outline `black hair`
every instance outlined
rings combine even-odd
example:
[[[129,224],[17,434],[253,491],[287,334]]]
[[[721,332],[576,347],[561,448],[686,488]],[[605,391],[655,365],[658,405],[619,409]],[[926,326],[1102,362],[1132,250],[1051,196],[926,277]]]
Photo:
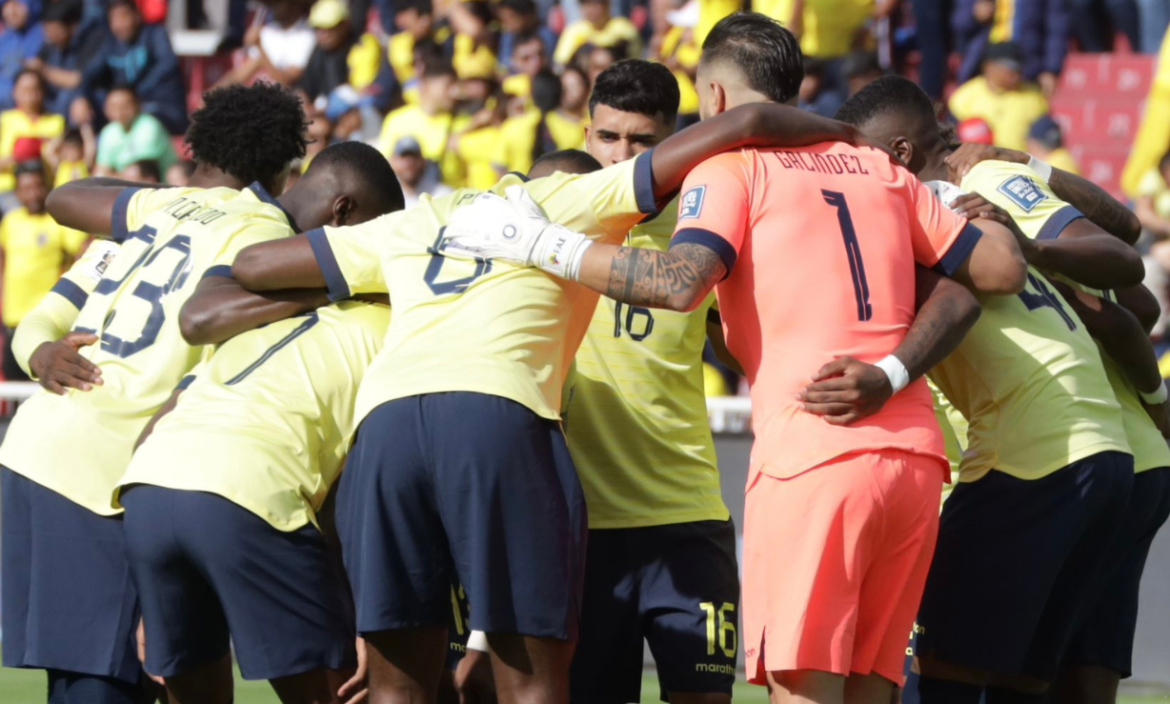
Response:
[[[855,50],[845,56],[842,66],[842,73],[848,78],[857,78],[875,74],[880,74],[884,72],[876,52],[864,50]]]
[[[825,70],[824,62],[814,57],[805,56],[803,62],[804,73],[806,77],[811,77],[820,78],[824,76]]]
[[[46,4],[42,12],[42,22],[58,22],[66,24],[76,24],[81,21],[83,13],[82,3],[76,0],[59,0],[56,2],[50,2]]]
[[[47,176],[45,166],[42,160],[38,159],[29,159],[20,162],[15,166],[14,173],[14,177],[18,179],[21,175],[35,174],[39,176],[47,182]]]
[[[173,166],[178,166],[188,178],[192,176],[196,168],[195,162],[189,159],[181,159],[173,164]]]
[[[710,64],[722,61],[737,67],[743,74],[750,88],[778,103],[787,103],[799,94],[799,89],[804,75],[803,58],[798,39],[778,22],[762,14],[751,12],[740,12],[728,16],[714,26],[703,43],[701,64]]]
[[[599,104],[619,111],[639,114],[662,120],[673,127],[676,120],[680,101],[680,92],[677,81],[668,68],[661,64],[639,59],[626,59],[613,64],[598,75],[589,100],[589,110],[591,117]]]
[[[533,15],[537,13],[537,7],[534,0],[501,0],[498,4],[499,9],[507,8],[521,15]]]
[[[486,25],[491,24],[494,18],[488,2],[481,0],[461,0],[467,11]]]
[[[376,148],[359,141],[344,141],[328,146],[313,159],[305,176],[310,177],[323,170],[330,170],[347,176],[373,198],[379,206],[381,214],[404,209],[405,203],[403,191],[388,161]]]
[[[562,99],[563,88],[560,77],[548,69],[543,69],[532,78],[531,96],[534,104],[540,112],[545,113],[557,109]]]
[[[132,8],[132,10],[137,14],[141,14],[138,6],[134,0],[109,0],[106,7],[107,13],[114,8],[119,6]]]
[[[566,149],[547,153],[541,156],[534,161],[528,175],[532,176],[540,167],[552,173],[559,171],[571,174],[584,174],[598,171],[603,168],[599,161],[585,151],[574,149]]]
[[[84,145],[84,139],[80,129],[75,127],[67,130],[62,137],[62,143],[70,143]]]
[[[850,124],[856,127],[862,127],[878,117],[896,111],[914,121],[917,129],[925,125],[933,129],[936,124],[934,107],[928,95],[914,82],[904,77],[891,75],[880,78],[866,86],[847,100],[837,112],[836,119]]]
[[[542,45],[546,44],[544,39],[536,30],[528,30],[517,33],[515,36],[512,45],[512,51],[515,52],[517,48],[532,41],[541,41]]]
[[[419,77],[423,80],[439,77],[457,77],[457,73],[453,65],[452,61],[444,56],[435,56],[424,59],[422,69]]]
[[[131,166],[137,166],[142,177],[148,179],[152,178],[159,183],[163,183],[163,174],[158,160],[144,159],[132,163]]]
[[[128,92],[138,101],[138,94],[136,88],[132,84],[124,82],[118,82],[109,88],[107,95],[117,91],[123,91]]]
[[[21,78],[27,75],[31,75],[35,77],[40,86],[43,91],[47,91],[48,87],[47,83],[43,76],[38,71],[28,68],[21,68],[14,76],[12,84],[13,88],[19,82]]]
[[[305,132],[308,124],[300,99],[291,92],[273,83],[258,82],[249,87],[234,85],[213,90],[204,94],[204,106],[194,113],[186,138],[192,157],[196,162],[215,167],[247,184],[258,181],[269,185],[291,162],[304,157],[308,142]]]
[[[394,4],[394,10],[395,14],[410,10],[414,10],[420,14],[433,14],[434,10],[433,5],[433,0],[397,0]]]

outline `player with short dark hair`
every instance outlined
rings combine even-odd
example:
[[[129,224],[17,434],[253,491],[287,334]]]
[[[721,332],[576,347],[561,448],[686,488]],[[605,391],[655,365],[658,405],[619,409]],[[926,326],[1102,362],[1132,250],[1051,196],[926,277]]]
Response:
[[[325,191],[286,194],[286,204],[278,203],[269,192],[280,192],[292,162],[305,154],[304,113],[296,96],[273,86],[258,84],[250,88],[234,87],[208,93],[188,139],[198,164],[189,188],[161,189],[107,179],[88,179],[69,183],[51,193],[47,209],[62,225],[111,237],[123,246],[88,296],[82,289],[69,290],[79,310],[74,329],[95,334],[97,342],[79,353],[101,371],[88,392],[59,395],[43,390],[21,406],[0,450],[3,503],[3,571],[4,665],[48,669],[51,696],[66,701],[130,702],[138,700],[141,674],[133,638],[138,603],[124,553],[124,533],[113,491],[130,458],[141,429],[202,354],[180,336],[180,309],[195,289],[223,276],[239,248],[252,243],[296,233],[296,218],[310,224],[355,221],[377,215],[382,205]],[[229,300],[236,315],[251,316],[252,327],[299,311],[316,299],[307,294],[261,297],[238,290]],[[347,204],[319,205],[322,199],[347,200]]]
[[[547,153],[536,159],[528,173],[528,177],[533,179],[551,175],[558,172],[573,174],[582,174],[591,173],[603,168],[598,160],[583,150],[567,149]]]
[[[525,261],[630,305],[688,311],[700,306],[713,288],[718,294],[729,350],[742,364],[752,385],[755,443],[745,515],[744,625],[749,677],[772,687],[774,702],[789,696],[824,702],[858,701],[888,704],[901,674],[905,645],[932,552],[945,459],[925,382],[899,391],[954,348],[974,318],[914,340],[908,334],[916,309],[915,264],[930,266],[985,293],[1015,293],[1022,284],[1024,267],[1011,231],[992,223],[981,231],[941,207],[928,189],[877,150],[829,143],[787,150],[745,149],[710,159],[686,177],[675,235],[667,252],[590,242],[559,229],[553,236],[528,224],[537,214],[522,204],[511,229],[476,231],[464,237],[450,226],[442,239],[449,252],[460,248],[493,261]],[[711,32],[716,51],[700,60],[698,84],[702,117],[711,118],[737,105],[770,101],[769,92],[795,102],[803,63],[794,37],[774,21],[758,14],[734,15]],[[800,396],[812,376],[841,376],[840,382],[875,372],[882,381],[873,419],[821,418],[807,411],[818,402]],[[557,261],[526,255],[547,246],[555,236]],[[937,277],[933,283],[971,299],[961,288]],[[843,239],[806,236],[837,231]]]

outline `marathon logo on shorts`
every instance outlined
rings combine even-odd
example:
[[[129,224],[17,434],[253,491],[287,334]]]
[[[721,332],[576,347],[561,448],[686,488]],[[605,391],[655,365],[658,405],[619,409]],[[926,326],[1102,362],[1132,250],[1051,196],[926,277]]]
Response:
[[[1011,178],[999,186],[998,190],[1026,212],[1031,212],[1037,205],[1046,200],[1047,196],[1032,179],[1026,176],[1019,175]]]
[[[678,220],[689,218],[698,218],[702,210],[705,198],[706,185],[693,188],[684,194],[680,202]]]

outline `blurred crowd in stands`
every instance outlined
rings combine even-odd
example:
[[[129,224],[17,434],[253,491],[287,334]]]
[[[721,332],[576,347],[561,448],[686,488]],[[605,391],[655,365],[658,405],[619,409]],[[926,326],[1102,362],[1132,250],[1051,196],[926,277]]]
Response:
[[[59,228],[44,212],[45,195],[56,185],[94,174],[182,186],[194,167],[185,157],[181,136],[202,90],[219,85],[268,79],[302,92],[314,141],[302,167],[332,141],[358,139],[378,145],[398,174],[410,204],[423,194],[438,195],[462,186],[489,187],[506,171],[526,172],[537,155],[556,149],[584,147],[591,83],[605,67],[630,56],[660,61],[672,70],[681,88],[680,124],[698,120],[698,98],[693,81],[703,39],[719,18],[747,8],[777,18],[800,37],[806,59],[800,106],[830,117],[848,96],[884,73],[897,72],[915,77],[938,105],[941,119],[954,118],[958,138],[1028,151],[1062,169],[1079,170],[1050,109],[1069,53],[1139,54],[1160,52],[1170,19],[1170,0],[747,0],[654,0],[190,0],[5,0],[1,6],[0,57],[0,249],[3,255],[3,327],[12,330],[86,243],[87,235]],[[1170,82],[1170,64],[1155,75],[1150,110],[1121,183],[1149,232],[1151,260],[1170,270],[1170,185]],[[1158,91],[1164,91],[1165,110],[1156,111]]]

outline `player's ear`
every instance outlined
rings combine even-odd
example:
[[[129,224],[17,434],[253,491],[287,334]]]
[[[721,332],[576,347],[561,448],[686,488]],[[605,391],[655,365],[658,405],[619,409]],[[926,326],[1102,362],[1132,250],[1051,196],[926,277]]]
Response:
[[[356,210],[356,204],[353,198],[348,195],[341,195],[333,201],[331,226],[338,227],[348,225]]]
[[[901,162],[905,165],[911,164],[915,154],[913,143],[908,139],[904,137],[895,137],[890,141],[889,145]]]

